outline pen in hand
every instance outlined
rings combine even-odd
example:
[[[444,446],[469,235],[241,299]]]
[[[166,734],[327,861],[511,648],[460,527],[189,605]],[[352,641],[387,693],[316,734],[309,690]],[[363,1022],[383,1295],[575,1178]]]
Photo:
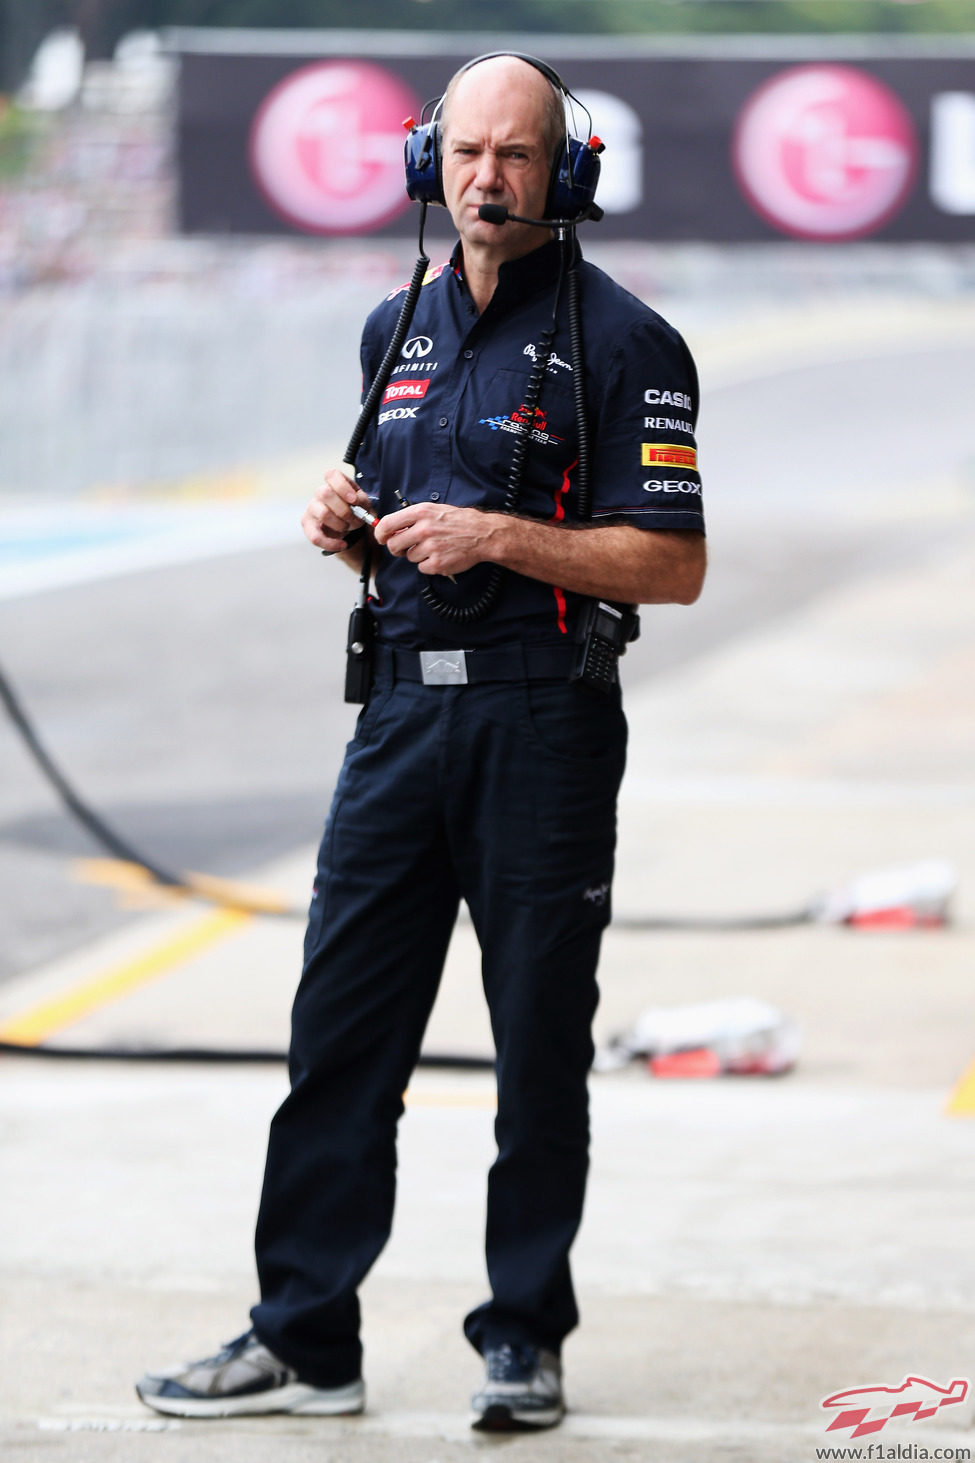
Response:
[[[379,522],[379,518],[358,504],[351,504],[350,508],[355,517],[365,524],[371,527],[375,527]]]
[[[350,504],[350,510],[356,518],[365,524],[373,528],[379,523],[379,518],[358,504]],[[442,577],[447,578],[450,582],[456,584],[456,580],[454,576],[449,574]]]

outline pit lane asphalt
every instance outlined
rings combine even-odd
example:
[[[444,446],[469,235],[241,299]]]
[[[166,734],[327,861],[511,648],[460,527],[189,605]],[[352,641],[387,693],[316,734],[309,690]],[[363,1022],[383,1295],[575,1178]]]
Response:
[[[805,1041],[797,1073],[779,1081],[653,1083],[639,1070],[593,1080],[594,1162],[590,1202],[575,1261],[585,1323],[566,1349],[571,1418],[551,1437],[497,1441],[468,1433],[463,1404],[477,1374],[457,1320],[483,1286],[479,1248],[484,1171],[491,1155],[491,1080],[423,1072],[412,1085],[403,1131],[397,1232],[364,1292],[370,1410],[360,1422],[287,1419],[201,1425],[158,1423],[128,1390],[142,1368],[208,1350],[242,1324],[253,1289],[249,1244],[267,1119],[283,1089],[283,1072],[3,1064],[4,1357],[0,1433],[15,1458],[330,1458],[448,1463],[500,1445],[526,1459],[805,1462],[826,1442],[819,1399],[844,1387],[970,1377],[975,1338],[970,1232],[975,1158],[971,1121],[944,1110],[973,1053],[971,1010],[975,684],[975,552],[967,440],[961,428],[898,450],[910,420],[888,374],[861,350],[857,365],[820,361],[770,449],[760,416],[782,383],[761,374],[714,391],[744,435],[713,450],[713,609],[661,613],[628,669],[632,752],[622,805],[617,908],[714,912],[786,907],[864,867],[939,854],[957,863],[962,887],[952,930],[868,936],[817,927],[718,938],[689,931],[653,937],[610,931],[603,963],[602,1037],[649,1005],[747,993],[771,999],[801,1023]],[[45,653],[11,665],[47,736],[70,742],[71,766],[104,812],[175,808],[169,832],[182,863],[225,848],[315,797],[314,824],[226,856],[226,865],[300,896],[337,749],[347,730],[347,708],[332,723],[341,634],[323,671],[321,562],[298,545],[4,604],[0,617]],[[257,919],[121,1002],[96,1008],[69,1033],[75,1039],[284,1040],[300,930]],[[98,942],[62,942],[58,961],[27,956],[0,994],[2,1017],[151,948],[201,915],[181,909],[107,920]],[[886,437],[824,439],[830,476],[792,448],[814,386],[861,402],[879,375],[892,419]],[[469,930],[459,929],[430,1041],[482,1050],[486,1035]],[[970,1410],[880,1435],[906,1445],[971,1447]],[[924,366],[933,394],[967,393],[972,356],[945,344],[946,324]],[[61,898],[69,869],[48,850],[36,870]],[[43,805],[24,779],[14,791],[25,818]],[[200,820],[190,849],[180,802]],[[228,836],[220,808],[246,807]],[[322,717],[309,708],[309,685],[321,687]],[[342,622],[346,587],[328,601]],[[268,719],[272,685],[285,703]]]
[[[108,576],[74,583],[86,555],[58,556],[66,533],[96,534],[114,508],[65,499],[35,509],[31,539],[37,582],[56,583],[56,565],[63,565],[64,587],[31,593],[30,561],[22,591],[0,601],[2,663],[53,756],[88,801],[128,839],[164,865],[234,876],[316,838],[354,715],[341,701],[345,624],[355,585],[341,567],[324,565],[299,536],[295,468],[279,475],[294,496],[241,504],[239,518],[255,520],[250,536],[235,519],[233,503],[176,505],[174,516],[189,520],[167,562],[165,536],[153,559],[152,522],[139,533],[139,504],[116,506],[117,522],[135,521],[128,574],[124,546]],[[629,691],[811,601],[831,587],[923,558],[956,533],[951,504],[973,491],[975,455],[968,426],[972,361],[963,305],[894,301],[826,312],[793,309],[688,333],[702,361],[703,401],[700,438],[713,557],[707,591],[691,611],[663,606],[644,613],[643,638],[627,654],[624,679]],[[73,880],[70,859],[100,852],[66,816],[6,723],[0,741],[5,774],[0,790],[0,980],[56,957],[126,919],[113,895]],[[239,552],[206,558],[221,537]],[[45,528],[55,571],[45,578]],[[4,568],[16,569],[15,545]],[[322,462],[339,455],[323,447]]]

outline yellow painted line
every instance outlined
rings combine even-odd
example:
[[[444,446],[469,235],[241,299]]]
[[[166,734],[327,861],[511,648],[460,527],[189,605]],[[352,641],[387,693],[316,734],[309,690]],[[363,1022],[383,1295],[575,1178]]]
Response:
[[[975,1116],[975,1062],[973,1062],[965,1072],[953,1091],[946,1107],[946,1115],[957,1116]]]
[[[238,910],[220,910],[206,916],[147,952],[80,983],[61,994],[9,1020],[0,1027],[0,1039],[29,1046],[38,1045],[51,1036],[107,1005],[122,998],[146,983],[170,972],[237,930],[252,919],[251,914]]]
[[[186,886],[174,887],[158,883],[144,866],[128,861],[104,858],[87,858],[74,860],[74,873],[81,881],[112,888],[118,891],[126,903],[163,904],[194,897],[202,898],[227,907],[255,913],[304,915],[304,911],[295,909],[285,896],[258,886],[190,871],[181,874]]]

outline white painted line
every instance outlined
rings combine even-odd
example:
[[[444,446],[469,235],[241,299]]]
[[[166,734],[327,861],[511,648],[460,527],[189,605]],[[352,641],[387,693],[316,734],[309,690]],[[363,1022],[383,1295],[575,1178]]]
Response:
[[[72,1418],[40,1418],[37,1424],[39,1431],[68,1433],[85,1432],[140,1432],[157,1433],[169,1430],[177,1430],[182,1427],[182,1421],[147,1417],[139,1418],[129,1417],[125,1418],[92,1416]]]
[[[826,1433],[826,1422],[782,1423],[735,1419],[597,1415],[570,1411],[557,1431],[538,1435],[592,1441],[643,1442],[677,1445],[701,1444],[719,1446],[771,1445],[781,1448],[844,1446],[849,1441],[845,1435]],[[299,1413],[266,1415],[256,1420],[262,1436],[275,1432],[275,1423],[284,1424],[292,1435],[299,1422],[319,1436],[348,1437],[362,1435],[400,1439],[427,1438],[451,1442],[472,1441],[471,1418],[463,1412],[374,1411],[355,1417],[304,1417]],[[81,1409],[77,1415],[38,1418],[37,1429],[49,1432],[157,1432],[185,1427],[181,1420],[154,1418],[117,1408]],[[888,1446],[915,1444],[926,1449],[973,1447],[972,1431],[925,1426],[892,1428],[882,1439]],[[253,1430],[256,1421],[251,1417],[207,1419],[205,1432]]]
[[[3,543],[0,601],[142,571],[204,560],[301,540],[299,521],[301,506],[293,502],[242,501],[207,504],[113,505],[74,503],[46,504],[39,508],[6,508],[0,514]]]
[[[663,778],[628,772],[624,777],[621,798],[668,804],[699,802],[710,805],[720,803],[779,808],[793,806],[854,808],[877,807],[916,807],[953,809],[975,803],[975,783],[895,783],[832,779],[810,779],[734,776],[671,776]]]

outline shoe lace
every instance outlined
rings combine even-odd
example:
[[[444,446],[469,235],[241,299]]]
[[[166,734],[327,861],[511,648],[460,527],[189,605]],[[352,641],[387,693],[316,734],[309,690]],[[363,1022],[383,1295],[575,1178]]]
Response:
[[[214,1366],[225,1363],[238,1357],[247,1347],[255,1337],[254,1329],[249,1329],[231,1341],[223,1344],[219,1351],[212,1357],[207,1358],[199,1365],[206,1366]]]

